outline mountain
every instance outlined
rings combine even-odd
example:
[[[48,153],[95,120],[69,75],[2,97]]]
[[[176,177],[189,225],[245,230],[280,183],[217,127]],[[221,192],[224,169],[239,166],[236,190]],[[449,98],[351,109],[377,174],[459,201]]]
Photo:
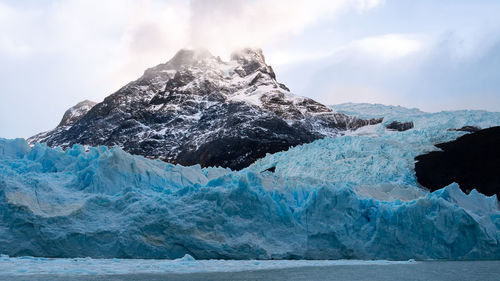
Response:
[[[277,81],[272,67],[266,64],[264,56],[260,49],[244,49],[234,53],[228,63],[204,50],[190,50],[182,49],[168,62],[146,70],[143,76],[125,86],[99,103],[90,108],[91,103],[87,102],[85,107],[79,104],[68,111],[58,127],[51,131],[33,136],[29,139],[29,143],[43,142],[50,146],[70,147],[74,144],[118,146],[130,153],[186,165],[218,166],[241,169],[267,154],[285,150],[289,147],[311,142],[317,139],[342,135],[346,130],[353,130],[366,125],[380,123],[382,119],[361,119],[337,112],[311,99],[293,95],[287,87]],[[71,111],[80,113],[72,115]]]

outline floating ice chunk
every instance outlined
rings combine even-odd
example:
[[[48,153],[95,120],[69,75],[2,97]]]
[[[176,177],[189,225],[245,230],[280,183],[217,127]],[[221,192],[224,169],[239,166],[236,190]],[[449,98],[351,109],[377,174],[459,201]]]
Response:
[[[234,272],[252,270],[258,270],[281,269],[299,267],[341,266],[378,265],[382,266],[391,265],[400,265],[419,264],[413,260],[405,261],[371,260],[366,261],[358,260],[338,260],[334,261],[328,260],[270,260],[266,261],[246,260],[194,260],[179,262],[183,259],[169,260],[135,259],[43,259],[29,257],[17,258],[0,258],[0,275],[4,278],[8,276],[58,274],[56,275],[69,276],[104,275],[119,274],[140,274],[179,273],[212,272]]]
[[[195,260],[191,255],[187,254],[186,254],[181,258],[175,260],[180,261],[195,261]]]

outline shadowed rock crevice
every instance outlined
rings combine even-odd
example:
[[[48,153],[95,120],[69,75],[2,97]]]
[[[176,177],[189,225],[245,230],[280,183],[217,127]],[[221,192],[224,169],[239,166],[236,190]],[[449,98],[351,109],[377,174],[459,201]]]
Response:
[[[406,131],[413,128],[414,126],[413,122],[404,122],[394,121],[386,125],[386,128],[390,130],[399,131]]]

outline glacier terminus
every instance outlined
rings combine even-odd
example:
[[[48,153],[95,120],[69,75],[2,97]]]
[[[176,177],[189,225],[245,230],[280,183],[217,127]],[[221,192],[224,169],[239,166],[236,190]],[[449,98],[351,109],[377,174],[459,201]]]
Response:
[[[481,111],[458,111],[427,113],[414,109],[362,104],[344,104],[331,107],[335,111],[363,118],[384,118],[382,123],[362,127],[333,138],[324,138],[277,153],[267,155],[246,168],[236,171],[226,168],[177,165],[130,154],[117,147],[85,147],[77,144],[64,150],[37,143],[32,147],[23,139],[0,139],[0,254],[16,256],[119,258],[180,258],[187,254],[197,259],[382,259],[397,260],[422,259],[500,259],[500,212],[496,196],[488,197],[473,190],[467,195],[454,183],[432,193],[419,186],[414,174],[414,159],[417,155],[438,149],[433,144],[452,140],[468,132],[448,130],[468,125],[484,128],[500,124],[500,113]],[[401,132],[389,130],[384,126],[395,120],[414,122],[414,128]]]

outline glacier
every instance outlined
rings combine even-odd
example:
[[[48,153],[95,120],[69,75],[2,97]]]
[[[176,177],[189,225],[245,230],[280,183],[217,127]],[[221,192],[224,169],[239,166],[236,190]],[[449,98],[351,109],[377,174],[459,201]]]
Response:
[[[219,168],[184,167],[129,154],[118,148],[74,146],[65,150],[36,143],[32,148],[22,139],[0,139],[0,253],[10,256],[121,258],[179,258],[188,254],[197,259],[380,259],[397,260],[422,259],[500,259],[500,213],[497,198],[485,196],[475,191],[465,195],[456,183],[431,193],[418,186],[413,169],[415,155],[438,149],[433,144],[454,139],[465,133],[447,130],[473,124],[483,128],[500,124],[500,113],[481,111],[462,111],[431,113],[402,108],[393,109],[380,105],[346,104],[332,107],[338,111],[365,117],[385,117],[382,124],[364,127],[336,138],[327,138],[264,157],[241,171]],[[383,125],[394,120],[414,122],[416,128],[403,132],[387,131]],[[265,170],[275,166],[275,173]]]

